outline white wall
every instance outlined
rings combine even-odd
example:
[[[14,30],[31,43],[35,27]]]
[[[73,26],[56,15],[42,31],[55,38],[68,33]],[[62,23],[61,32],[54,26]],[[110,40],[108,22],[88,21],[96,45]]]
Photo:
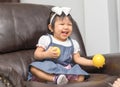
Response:
[[[89,55],[90,54],[103,53],[103,54],[108,53],[112,53],[119,52],[119,45],[118,34],[117,17],[117,11],[116,4],[117,4],[116,0],[84,0],[84,4],[85,8],[84,7],[85,15],[85,31],[86,35],[85,37],[87,50]]]
[[[72,8],[71,13],[72,16],[76,21],[80,30],[83,37],[84,38],[85,38],[84,35],[85,31],[84,26],[84,11],[83,6],[84,8],[83,4],[84,6],[83,2],[84,4],[83,0],[20,0],[21,3],[27,3],[42,4],[46,4],[58,6],[62,6],[71,7]]]
[[[110,35],[109,34],[110,37],[110,48],[111,52],[119,52],[119,33],[120,35],[118,28],[118,21],[119,17],[118,19],[117,8],[117,0],[108,0],[108,4],[109,2],[108,7],[109,11],[108,9],[109,15],[109,29],[110,33],[109,31]]]
[[[86,48],[88,52],[88,54],[103,53],[111,52],[110,51],[110,45],[109,41],[110,43],[109,39],[110,41],[109,34],[109,30],[108,15],[107,0],[84,0],[85,2],[84,7],[85,5],[85,27],[86,39],[85,37],[86,41],[86,47],[88,48]]]
[[[120,0],[117,0],[117,11],[118,23],[118,34],[119,46],[119,53],[120,51]]]
[[[48,4],[60,6],[67,6],[72,8],[72,10],[71,14],[73,17],[77,22],[79,27],[85,43],[86,49],[88,55],[93,55],[97,53],[102,53],[104,54],[112,52],[116,52],[117,50],[116,48],[118,47],[114,42],[112,43],[111,44],[112,40],[116,42],[114,35],[116,35],[116,32],[112,34],[110,33],[115,29],[110,29],[110,27],[115,28],[115,26],[109,24],[112,24],[114,21],[113,22],[111,21],[115,19],[110,19],[109,14],[110,14],[110,10],[108,10],[112,8],[113,7],[109,8],[109,3],[112,4],[112,2],[107,2],[110,0],[21,0],[21,3],[26,3],[43,4]]]

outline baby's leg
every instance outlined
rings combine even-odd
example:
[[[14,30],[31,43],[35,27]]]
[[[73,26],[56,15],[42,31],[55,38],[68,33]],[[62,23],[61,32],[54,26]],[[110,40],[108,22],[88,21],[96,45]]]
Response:
[[[49,81],[53,82],[54,80],[55,75],[49,74],[42,71],[32,66],[31,66],[30,70],[32,74],[36,77],[41,80],[48,81]]]
[[[35,77],[37,77],[37,79],[39,79],[39,80],[37,80],[38,81],[41,82],[42,79],[42,82],[44,81],[44,82],[48,82],[49,81],[49,82],[54,82],[54,83],[58,84],[58,85],[67,84],[68,80],[66,77],[66,76],[61,74],[61,75],[53,75],[53,74],[48,74],[48,73],[46,73],[34,67],[31,67],[30,71],[31,70],[31,72]],[[36,81],[36,80],[35,81]]]
[[[75,79],[72,79],[68,81],[71,82],[80,82],[84,81],[85,77],[86,76],[80,75]]]
[[[85,77],[86,76],[80,75],[79,76],[77,82],[81,82],[84,81]]]

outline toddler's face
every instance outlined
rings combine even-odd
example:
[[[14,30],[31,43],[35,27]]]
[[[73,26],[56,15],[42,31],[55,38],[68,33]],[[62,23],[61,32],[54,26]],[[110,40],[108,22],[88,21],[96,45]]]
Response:
[[[67,16],[63,18],[58,17],[56,18],[54,27],[53,32],[53,36],[57,39],[61,41],[64,41],[71,35],[72,31],[72,23]]]

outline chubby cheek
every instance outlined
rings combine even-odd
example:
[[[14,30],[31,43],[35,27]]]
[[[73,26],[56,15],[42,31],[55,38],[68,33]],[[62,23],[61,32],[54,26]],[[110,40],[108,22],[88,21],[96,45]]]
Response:
[[[70,29],[68,35],[70,36],[72,33],[72,29]]]
[[[56,29],[55,27],[54,32],[54,33],[59,34],[62,32],[62,28],[58,28]]]
[[[72,27],[70,30],[70,34],[71,34],[73,30],[72,31]]]

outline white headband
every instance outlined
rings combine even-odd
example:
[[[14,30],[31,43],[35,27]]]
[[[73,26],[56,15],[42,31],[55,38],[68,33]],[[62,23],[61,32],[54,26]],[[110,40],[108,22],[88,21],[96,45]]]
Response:
[[[69,13],[70,15],[71,8],[67,7],[54,7],[50,10],[53,10],[51,11],[56,13],[54,14],[53,14],[50,20],[50,24],[51,24],[56,14],[57,15],[61,15],[62,13],[62,12],[67,16]]]

